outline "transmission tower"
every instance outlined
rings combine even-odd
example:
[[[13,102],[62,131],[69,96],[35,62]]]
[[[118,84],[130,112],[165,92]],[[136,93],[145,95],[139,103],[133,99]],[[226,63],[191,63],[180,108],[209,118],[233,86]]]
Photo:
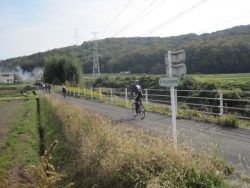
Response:
[[[98,57],[97,46],[97,39],[96,41],[97,37],[96,36],[97,32],[92,32],[94,35],[94,50],[93,65],[93,77],[95,77],[97,73],[98,76],[100,76],[100,69]]]

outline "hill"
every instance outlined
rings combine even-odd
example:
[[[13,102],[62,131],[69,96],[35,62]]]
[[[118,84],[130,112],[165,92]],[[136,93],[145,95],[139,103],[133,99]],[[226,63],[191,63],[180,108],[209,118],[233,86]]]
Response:
[[[184,49],[186,52],[186,60],[187,70],[189,74],[200,73],[206,74],[217,73],[241,73],[250,72],[250,25],[239,26],[209,34],[204,34],[200,35],[192,34],[162,38],[158,37],[144,37],[122,38],[110,38],[98,40],[98,49],[101,72],[106,73],[114,73],[122,71],[130,71],[133,73],[144,73],[161,74],[165,72],[164,57],[168,50],[173,50]],[[5,60],[1,62],[1,65],[7,67],[13,67],[20,65],[25,71],[30,71],[36,67],[40,67],[44,66],[44,59],[54,54],[64,55],[76,59],[82,64],[84,73],[92,73],[93,47],[93,42],[85,42],[79,46],[71,46],[38,53],[27,56],[19,57]]]

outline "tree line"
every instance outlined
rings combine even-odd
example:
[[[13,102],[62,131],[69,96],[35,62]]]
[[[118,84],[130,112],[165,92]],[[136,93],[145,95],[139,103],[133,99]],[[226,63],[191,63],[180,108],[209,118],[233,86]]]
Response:
[[[100,68],[102,73],[117,73],[123,71],[131,71],[131,73],[162,74],[165,66],[164,57],[168,50],[175,50],[184,49],[186,52],[186,59],[187,71],[189,74],[200,73],[208,74],[225,73],[239,73],[250,72],[250,65],[249,61],[250,57],[250,25],[245,26],[240,26],[208,34],[197,35],[195,34],[190,34],[172,37],[161,38],[159,37],[145,37],[123,38],[109,38],[101,40],[98,40],[98,48]],[[51,56],[65,56],[70,59],[75,60],[80,64],[83,72],[86,73],[92,73],[93,65],[93,43],[89,42],[85,42],[79,46],[71,46],[34,54],[27,56],[9,59],[1,62],[1,65],[12,67],[19,65],[25,70],[29,71],[37,67],[44,67],[47,58]]]

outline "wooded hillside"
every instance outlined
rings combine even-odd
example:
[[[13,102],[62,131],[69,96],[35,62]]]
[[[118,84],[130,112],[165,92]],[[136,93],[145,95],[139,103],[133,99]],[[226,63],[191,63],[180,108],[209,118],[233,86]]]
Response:
[[[116,73],[122,71],[131,71],[131,73],[146,73],[161,74],[165,72],[164,57],[168,50],[173,50],[184,49],[186,52],[186,60],[187,70],[189,74],[198,73],[239,73],[250,72],[250,25],[245,26],[240,26],[225,30],[219,31],[209,34],[204,34],[200,35],[192,34],[163,38],[155,37],[119,38],[109,38],[101,40],[98,40],[98,49],[101,72],[106,73]],[[55,54],[64,55],[79,61],[82,64],[84,73],[92,73],[93,51],[93,42],[85,42],[79,46],[72,46],[48,51],[27,56],[9,59],[2,61],[0,65],[11,67],[19,65],[25,70],[31,70],[38,66],[44,66],[45,59],[50,56]]]

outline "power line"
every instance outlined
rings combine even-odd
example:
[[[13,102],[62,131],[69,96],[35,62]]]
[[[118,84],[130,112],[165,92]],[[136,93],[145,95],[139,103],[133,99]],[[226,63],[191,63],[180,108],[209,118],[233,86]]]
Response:
[[[152,0],[150,4],[144,9],[132,20],[128,23],[121,29],[112,36],[113,37],[114,37],[126,30],[130,27],[134,25],[136,23],[144,18],[151,13],[153,9],[157,7],[162,3],[165,1],[163,0],[156,6],[154,7],[152,6],[158,2],[154,0]]]
[[[194,9],[200,6],[208,0],[203,0],[195,4],[176,15],[170,18],[162,23],[158,25],[147,33],[146,33],[142,35],[147,35],[151,34],[157,30],[161,29],[163,27],[179,18],[188,13]]]
[[[164,2],[168,2],[166,0],[162,0],[161,2],[160,0],[160,3],[154,7],[151,6],[152,8],[146,12],[143,16],[143,17],[140,18],[142,19],[151,13],[153,9],[157,7],[163,3]]]
[[[132,22],[143,19],[146,15],[147,15],[155,8],[157,8],[152,6],[157,3],[157,0],[152,0],[150,4],[137,15],[134,20],[130,21]],[[165,1],[166,0],[162,0],[161,3]]]
[[[103,30],[102,33],[105,32],[109,27],[110,29],[110,27],[120,16],[126,9],[130,4],[132,1],[133,0],[129,0],[127,3],[121,10],[112,20]]]
[[[207,32],[207,30],[209,30],[215,27],[230,23],[234,21],[239,19],[244,18],[244,17],[249,15],[249,12],[246,13],[242,15],[240,15],[236,17],[231,18],[227,20],[225,20],[216,24],[213,25],[205,28],[203,29],[198,30],[196,33],[200,33]]]

